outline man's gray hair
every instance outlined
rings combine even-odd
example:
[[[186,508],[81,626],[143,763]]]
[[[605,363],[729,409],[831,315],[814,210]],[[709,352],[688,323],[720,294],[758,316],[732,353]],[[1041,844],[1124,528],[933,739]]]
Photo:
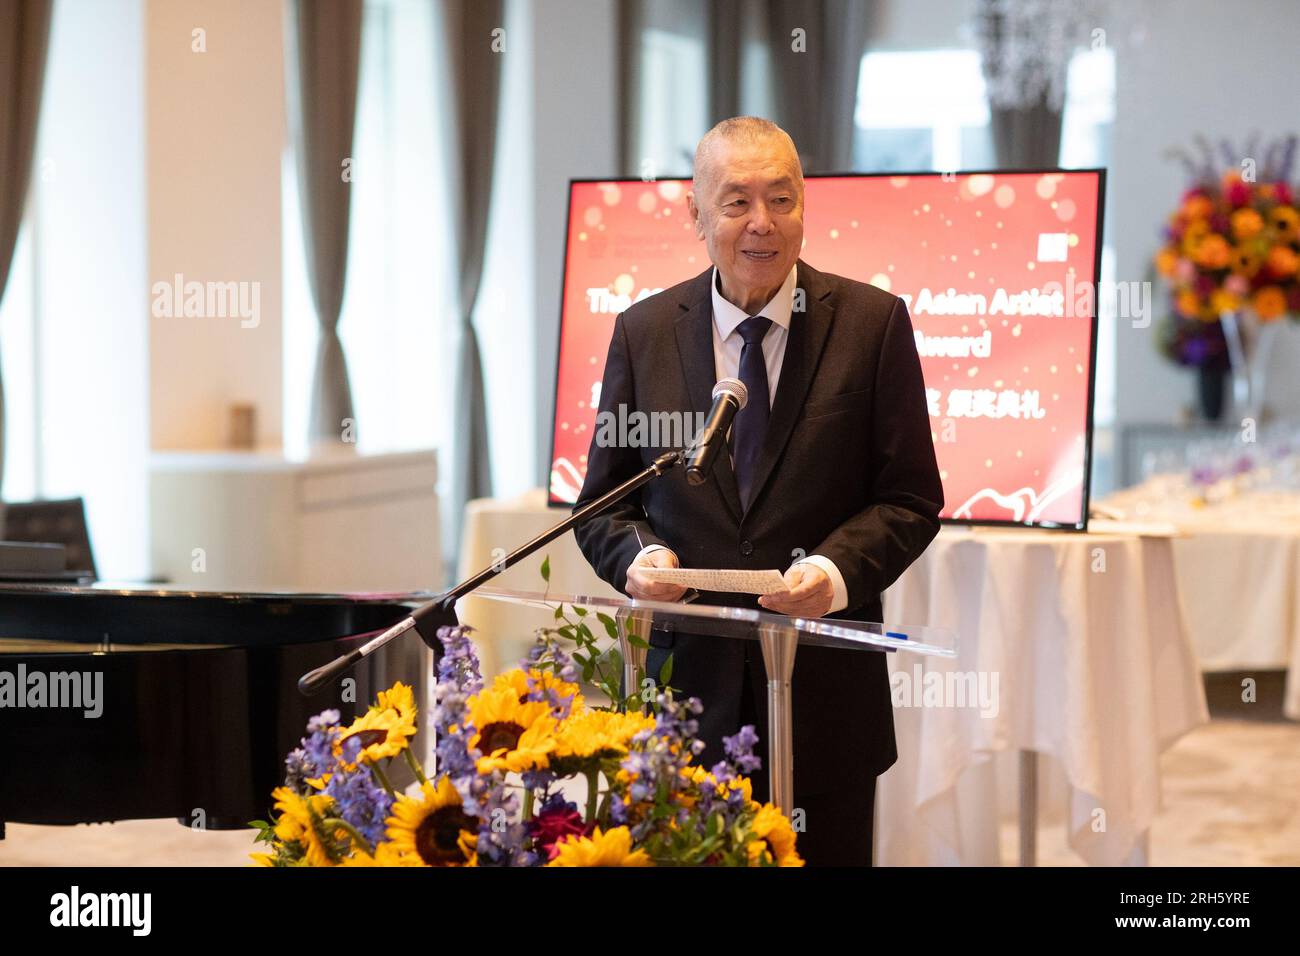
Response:
[[[710,156],[716,146],[722,142],[740,142],[751,143],[771,138],[782,140],[788,145],[794,158],[798,184],[801,190],[803,186],[803,176],[797,148],[789,134],[775,123],[765,118],[754,116],[737,116],[720,121],[703,136],[697,145],[694,157],[693,188],[697,193],[701,191],[702,183],[709,181],[711,177],[707,175],[701,176],[702,171],[711,172]]]

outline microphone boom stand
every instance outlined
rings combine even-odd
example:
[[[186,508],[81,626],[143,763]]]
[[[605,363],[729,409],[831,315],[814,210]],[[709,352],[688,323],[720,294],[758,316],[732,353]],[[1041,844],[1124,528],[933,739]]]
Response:
[[[573,513],[549,529],[433,600],[416,609],[410,615],[367,642],[330,662],[303,675],[298,682],[299,691],[308,696],[317,694],[335,679],[368,656],[411,629],[416,628],[427,645],[435,647],[437,627],[456,624],[455,602],[579,524],[614,505],[634,491],[685,461],[691,453],[687,451],[668,451],[657,458],[644,470]]]

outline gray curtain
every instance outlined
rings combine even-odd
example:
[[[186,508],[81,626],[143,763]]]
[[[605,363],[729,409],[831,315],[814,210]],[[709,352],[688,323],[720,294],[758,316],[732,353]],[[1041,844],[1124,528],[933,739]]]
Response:
[[[773,120],[790,134],[800,152],[805,174],[846,171],[852,168],[854,121],[860,66],[869,38],[879,19],[880,0],[767,0],[767,26],[775,106]],[[803,30],[797,42],[792,32]],[[799,52],[795,42],[801,43],[803,52]]]
[[[458,551],[465,502],[489,495],[492,487],[484,380],[480,350],[473,319],[484,264],[497,132],[503,52],[495,51],[493,31],[503,26],[503,0],[448,0],[443,5],[446,18],[445,36],[452,77],[459,201],[459,281],[458,286],[460,349],[455,393],[457,453],[454,458],[448,551],[453,555]]]
[[[742,65],[742,46],[744,7],[743,0],[714,0],[709,5],[707,24],[707,120],[709,128],[724,119],[738,115],[741,111]],[[700,130],[701,135],[708,130]]]
[[[342,440],[343,422],[354,414],[346,362],[337,328],[344,295],[348,249],[351,187],[343,163],[351,160],[359,74],[363,0],[292,0],[294,27],[292,48],[296,83],[290,83],[290,115],[295,141],[307,269],[320,329],[311,397],[310,441],[336,444]]]
[[[23,215],[34,155],[52,12],[52,0],[5,0],[0,12],[0,303],[4,297]],[[4,472],[4,404],[3,385],[0,381],[0,480]]]
[[[642,61],[640,43],[641,35],[645,27],[643,0],[619,0],[617,30],[618,102],[621,106],[618,123],[617,165],[623,176],[640,175],[639,161],[636,155],[638,111],[626,108],[629,104],[638,103],[642,81]]]
[[[1034,104],[1026,107],[991,107],[991,127],[998,167],[1031,169],[1058,166],[1062,129],[1062,111],[1051,107],[1044,96]]]

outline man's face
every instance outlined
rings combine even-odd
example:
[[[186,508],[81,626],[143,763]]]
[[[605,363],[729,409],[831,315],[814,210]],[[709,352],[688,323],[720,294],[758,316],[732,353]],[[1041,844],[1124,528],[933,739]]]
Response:
[[[722,141],[714,146],[699,191],[687,195],[697,237],[705,241],[709,256],[721,275],[724,294],[737,304],[756,311],[779,289],[800,254],[803,236],[803,192],[797,157],[785,141],[774,136],[754,141]]]

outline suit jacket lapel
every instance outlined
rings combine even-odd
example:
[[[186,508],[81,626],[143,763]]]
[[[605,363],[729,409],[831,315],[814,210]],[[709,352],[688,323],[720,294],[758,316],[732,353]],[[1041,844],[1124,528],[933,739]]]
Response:
[[[751,509],[759,499],[775,465],[783,452],[801,412],[829,333],[833,311],[828,299],[832,290],[820,273],[800,260],[798,264],[795,305],[771,415],[757,465]],[[801,290],[805,306],[802,312],[798,310]]]
[[[712,391],[717,379],[713,348],[711,283],[712,273],[711,268],[690,283],[679,306],[683,310],[676,320],[674,329],[682,368],[693,411],[701,418],[707,415],[712,405]],[[728,455],[724,453],[714,458],[713,479],[736,522],[741,520],[742,511],[736,479]]]

